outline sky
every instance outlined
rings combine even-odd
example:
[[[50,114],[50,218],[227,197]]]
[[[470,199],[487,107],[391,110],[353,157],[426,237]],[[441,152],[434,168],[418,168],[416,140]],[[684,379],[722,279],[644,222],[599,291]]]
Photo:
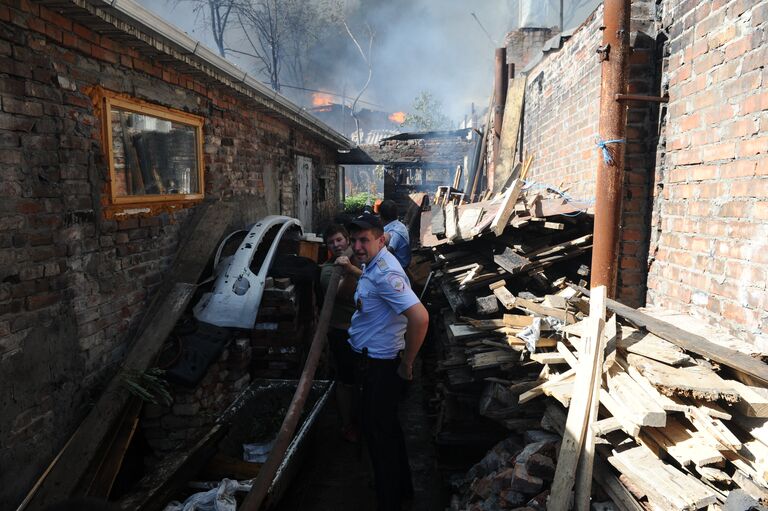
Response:
[[[486,109],[493,86],[494,49],[503,45],[505,33],[517,28],[522,9],[523,18],[530,13],[529,5],[534,7],[541,23],[557,25],[559,20],[559,0],[346,0],[349,26],[362,42],[366,41],[364,28],[367,24],[373,28],[372,81],[361,99],[368,102],[360,106],[389,112],[408,111],[421,91],[429,91],[440,101],[446,114],[455,122],[459,122],[469,113],[473,102],[477,111]],[[364,84],[368,70],[349,37],[340,30],[334,40],[316,48],[305,86],[355,96]],[[188,2],[171,0],[137,0],[141,4],[213,49],[215,45]],[[600,3],[595,0],[564,0],[566,15],[574,9],[568,7],[575,2],[579,7],[575,15],[566,20],[566,28],[577,25]],[[309,100],[308,95],[301,99],[286,88],[285,93],[295,101]],[[234,63],[251,72],[246,61],[229,58]]]

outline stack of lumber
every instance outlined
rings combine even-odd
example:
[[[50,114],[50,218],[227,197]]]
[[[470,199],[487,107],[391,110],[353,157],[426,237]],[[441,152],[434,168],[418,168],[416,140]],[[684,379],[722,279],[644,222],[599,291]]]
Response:
[[[541,488],[548,493],[546,509],[587,509],[591,500],[609,497],[617,509],[693,510],[698,509],[748,509],[768,502],[768,368],[753,348],[746,353],[732,349],[740,343],[716,343],[717,335],[703,337],[597,295],[590,300],[588,317],[582,319],[586,298],[580,291],[566,297],[579,312],[558,331],[555,348],[543,347],[529,358],[542,364],[535,382],[525,382],[526,390],[518,395],[517,407],[507,405],[519,413],[532,403],[546,406],[541,426],[562,436],[551,486]],[[494,394],[508,397],[520,390],[520,382],[496,390]],[[463,509],[485,509],[468,504],[488,501],[488,497],[468,499],[465,491]],[[519,507],[507,505],[497,497],[494,501],[499,509]],[[592,489],[592,479],[599,484]]]

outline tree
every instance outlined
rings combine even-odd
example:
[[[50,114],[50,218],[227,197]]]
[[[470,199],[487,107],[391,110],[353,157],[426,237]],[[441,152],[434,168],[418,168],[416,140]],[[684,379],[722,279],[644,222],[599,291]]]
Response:
[[[196,16],[197,20],[204,26],[210,28],[211,34],[216,44],[219,53],[222,58],[226,57],[226,50],[225,35],[229,26],[230,16],[233,12],[235,6],[236,0],[173,0],[174,5],[178,5],[184,2],[194,4],[192,9]]]
[[[406,113],[405,120],[401,126],[420,131],[428,131],[452,129],[454,127],[452,121],[442,112],[442,102],[434,97],[432,93],[427,90],[423,90],[414,100],[412,107],[412,112]]]

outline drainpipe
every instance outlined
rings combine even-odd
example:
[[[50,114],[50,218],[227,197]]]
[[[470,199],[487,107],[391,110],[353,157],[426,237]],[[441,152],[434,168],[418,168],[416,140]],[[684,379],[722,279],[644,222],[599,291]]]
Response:
[[[631,0],[604,0],[604,26],[602,47],[598,49],[602,72],[600,102],[599,133],[600,141],[604,143],[604,149],[598,151],[599,156],[597,173],[591,282],[591,287],[606,286],[609,298],[615,297],[624,166],[626,115],[626,105],[617,99],[617,94],[625,94],[627,86]]]
[[[495,90],[494,94],[493,119],[493,152],[491,162],[489,166],[487,178],[487,189],[494,190],[494,182],[495,166],[499,156],[500,146],[500,139],[503,120],[506,97],[508,86],[508,73],[506,61],[506,47],[502,48],[497,48],[495,52],[495,75],[494,84]]]

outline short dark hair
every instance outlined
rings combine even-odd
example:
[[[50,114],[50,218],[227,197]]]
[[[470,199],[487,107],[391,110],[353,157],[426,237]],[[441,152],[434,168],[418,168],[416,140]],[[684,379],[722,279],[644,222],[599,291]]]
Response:
[[[324,241],[326,241],[331,237],[338,233],[342,234],[345,238],[349,239],[349,234],[347,230],[342,224],[335,223],[328,226],[325,230],[323,234]]]
[[[397,205],[392,199],[388,199],[381,202],[378,209],[379,214],[384,221],[390,221],[397,220],[398,216],[398,210]]]

